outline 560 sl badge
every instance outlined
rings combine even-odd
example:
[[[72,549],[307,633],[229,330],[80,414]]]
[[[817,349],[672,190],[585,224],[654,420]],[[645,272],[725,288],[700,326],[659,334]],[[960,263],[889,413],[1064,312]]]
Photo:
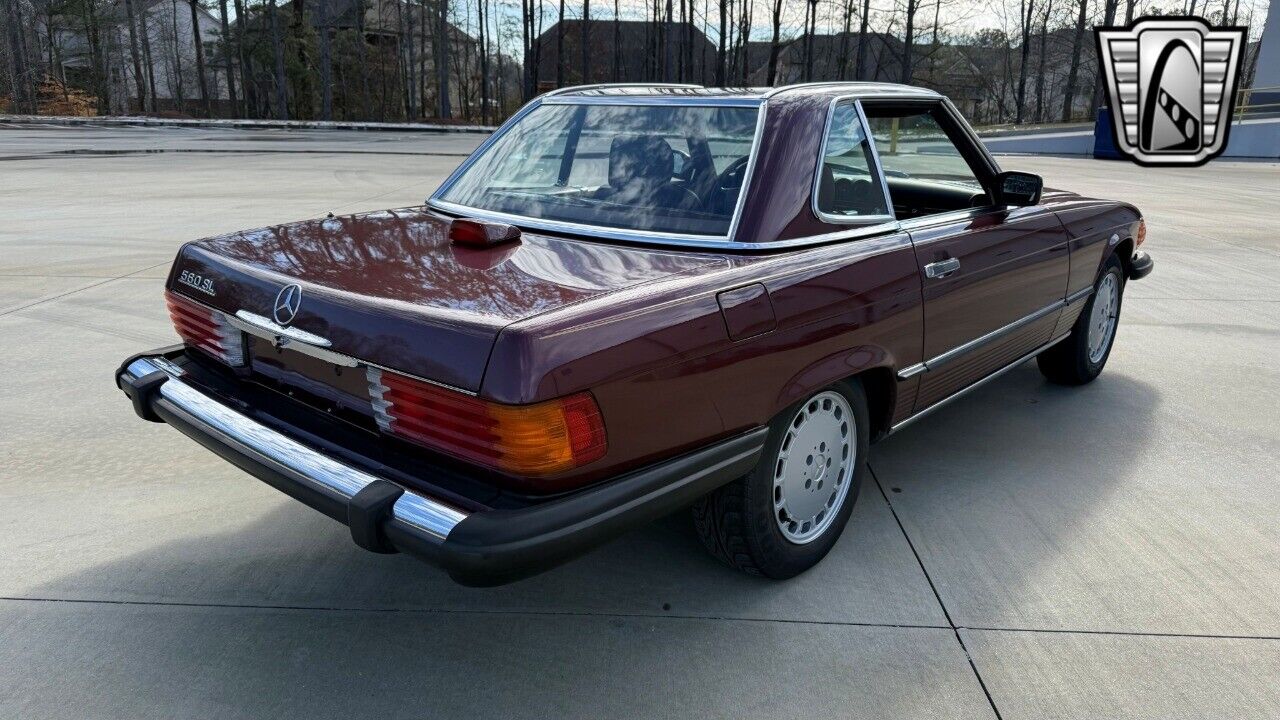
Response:
[[[178,278],[178,282],[210,296],[216,296],[216,292],[212,278],[206,278],[196,273],[184,269],[180,274]]]

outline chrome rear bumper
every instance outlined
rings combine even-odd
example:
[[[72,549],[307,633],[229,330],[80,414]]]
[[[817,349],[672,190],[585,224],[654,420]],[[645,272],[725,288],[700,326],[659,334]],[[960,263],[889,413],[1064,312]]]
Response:
[[[232,450],[249,455],[283,475],[293,477],[337,501],[348,503],[372,484],[389,482],[341,463],[245,416],[182,381],[183,370],[161,357],[146,357],[132,360],[118,379],[122,388],[134,388],[136,383],[147,377],[165,380],[153,389],[160,400],[208,433],[218,438]],[[405,526],[402,530],[420,533],[443,542],[456,525],[467,517],[467,513],[406,489],[390,506],[390,520]]]
[[[215,397],[206,391],[184,348],[179,346],[132,357],[116,372],[116,381],[142,419],[167,423],[240,468],[294,498],[347,525],[356,544],[375,552],[404,552],[445,569],[454,580],[467,585],[498,585],[532,575],[574,558],[628,530],[687,505],[700,496],[751,471],[758,461],[768,429],[754,428],[683,455],[615,477],[578,492],[517,509],[474,508],[471,513],[335,458],[300,441],[307,436],[283,433],[235,409],[233,395]],[[425,458],[413,475],[432,487],[442,470]],[[378,460],[370,456],[363,467],[377,467]]]

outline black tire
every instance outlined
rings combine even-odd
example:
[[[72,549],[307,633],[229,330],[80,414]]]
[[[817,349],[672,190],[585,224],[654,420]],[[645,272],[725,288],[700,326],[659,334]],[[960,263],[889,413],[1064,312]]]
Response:
[[[697,501],[692,509],[696,529],[703,543],[711,554],[727,564],[749,574],[784,580],[801,573],[817,564],[835,544],[848,521],[866,473],[866,459],[869,443],[869,416],[865,393],[859,381],[837,383],[793,405],[777,415],[770,423],[770,432],[759,465],[751,474],[720,488]],[[853,445],[856,449],[849,488],[829,525],[812,539],[800,544],[788,540],[779,526],[774,503],[774,469],[778,466],[780,449],[789,425],[806,404],[826,391],[837,392],[847,400],[855,421]]]
[[[1125,285],[1125,275],[1119,257],[1113,254],[1104,265],[1094,285],[1095,292],[1088,299],[1069,336],[1062,341],[1037,355],[1037,364],[1043,375],[1053,383],[1072,386],[1082,385],[1092,381],[1100,374],[1108,359],[1118,331],[1118,321],[1123,302],[1123,293]],[[1090,358],[1089,341],[1089,326],[1099,294],[1098,290],[1109,275],[1113,275],[1117,290],[1115,311],[1117,327],[1110,333],[1104,353],[1096,360]]]

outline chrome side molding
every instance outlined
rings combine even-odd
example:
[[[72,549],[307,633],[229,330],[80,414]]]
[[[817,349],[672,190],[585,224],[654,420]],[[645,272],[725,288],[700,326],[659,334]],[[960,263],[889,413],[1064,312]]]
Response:
[[[1052,346],[1069,336],[1069,332],[1060,335],[1040,346],[1009,364],[971,384],[890,427],[887,434],[891,434],[961,397],[993,381]]]
[[[1056,301],[1017,320],[927,360],[899,370],[896,375],[899,380],[905,380],[923,372],[931,371],[1006,335],[1022,328],[1070,305],[1091,294],[1094,288],[1090,287],[1075,293],[1065,299]]]
[[[125,372],[136,379],[159,371],[170,376],[157,389],[161,399],[186,416],[187,420],[218,440],[241,453],[253,456],[282,474],[298,479],[326,494],[348,501],[368,485],[384,479],[337,461],[236,411],[202,392],[181,379],[181,371],[168,362],[157,362],[158,358],[139,358],[130,363]],[[468,514],[441,502],[406,489],[392,505],[392,517],[442,542]]]

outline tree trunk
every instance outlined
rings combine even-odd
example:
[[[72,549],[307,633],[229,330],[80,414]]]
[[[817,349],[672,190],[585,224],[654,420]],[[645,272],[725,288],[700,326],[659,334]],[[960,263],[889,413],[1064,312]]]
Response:
[[[1061,116],[1061,122],[1070,122],[1072,115],[1073,104],[1080,63],[1080,54],[1087,17],[1088,0],[1078,0],[1078,16],[1075,28],[1070,64],[1064,94]]]
[[[621,78],[621,38],[620,15],[620,5],[619,0],[614,0],[615,19],[613,24],[614,32],[613,82],[620,82]]]
[[[219,8],[222,37],[221,49],[224,63],[225,73],[231,110],[233,116],[239,113],[238,95],[232,65],[232,60],[230,52],[230,36],[228,6],[228,0],[219,0]]]
[[[7,24],[11,70],[13,82],[13,97],[15,109],[21,114],[36,114],[35,99],[29,89],[27,59],[23,46],[22,32],[23,22],[19,0],[8,0],[6,4]]]
[[[364,0],[356,0],[357,11],[355,20],[358,37],[358,60],[360,76],[361,106],[361,119],[367,119],[373,115],[369,99],[369,84],[367,54],[367,48],[368,42],[365,31],[365,21],[366,9]]]
[[[718,87],[726,85],[727,37],[727,0],[719,0],[719,40],[717,49],[715,83]]]
[[[777,78],[777,67],[780,50],[780,31],[783,0],[774,0],[772,8],[772,35],[769,60],[766,79],[766,84],[772,87],[775,83]]]
[[[250,60],[246,53],[244,40],[245,28],[249,20],[242,0],[233,0],[237,19],[237,23],[235,35],[235,48],[237,60],[239,64],[240,85],[244,96],[244,114],[251,117],[258,117],[257,94],[256,85],[251,81],[252,75]]]
[[[580,83],[585,84],[592,82],[589,72],[590,24],[590,0],[583,0],[583,6],[582,29],[580,34],[581,56],[581,74]]]
[[[905,11],[905,27],[903,41],[902,64],[900,79],[901,84],[910,84],[912,78],[913,66],[914,20],[917,13],[919,0],[907,0]]]
[[[1016,101],[1015,123],[1020,124],[1024,121],[1025,113],[1026,87],[1029,59],[1030,43],[1034,9],[1034,0],[1022,0],[1020,16],[1021,43],[1020,54],[1020,60]]]
[[[869,20],[870,4],[870,0],[863,0],[858,37],[858,44],[854,78],[856,80],[861,81],[865,79],[867,47],[867,36]]]
[[[138,17],[141,36],[142,57],[144,62],[148,91],[149,110],[153,113],[157,112],[157,98],[155,78],[155,67],[150,44],[150,32],[146,10],[144,7]]]
[[[268,0],[268,9],[274,59],[274,79],[276,99],[276,108],[277,118],[281,120],[288,120],[288,92],[285,71],[284,48],[280,28],[276,0]]]
[[[1045,92],[1048,82],[1046,69],[1048,25],[1052,9],[1052,1],[1046,2],[1039,35],[1039,52],[1037,72],[1036,104],[1035,117],[1036,122],[1044,122],[1044,112]]]
[[[427,92],[428,88],[427,73],[427,50],[428,20],[429,14],[426,0],[419,0],[419,6],[421,10],[421,15],[418,52],[418,64],[416,69],[418,105],[419,116],[423,118],[427,117]],[[435,33],[435,27],[433,22],[431,31]],[[435,62],[433,45],[433,63]]]
[[[477,0],[478,20],[480,31],[480,81],[481,119],[482,123],[487,125],[490,121],[489,60],[490,47],[485,10],[489,0]]]
[[[439,117],[443,119],[450,119],[452,115],[448,72],[450,43],[448,18],[448,0],[439,0],[439,11],[438,28],[436,40],[436,50],[438,85],[438,99]]]
[[[565,0],[559,0],[559,12],[556,37],[556,73],[555,77],[556,87],[560,88],[564,86],[564,47],[565,25]]]
[[[139,113],[145,113],[147,108],[145,86],[146,81],[143,75],[137,32],[133,0],[124,0],[130,47],[130,51],[137,97]]]
[[[1099,62],[1095,75],[1094,90],[1090,105],[1090,118],[1096,117],[1096,113],[1103,100],[1105,81],[1104,70]],[[1104,0],[1104,26],[1110,26],[1114,25],[1119,0]]]
[[[320,79],[322,100],[321,105],[321,120],[328,121],[332,119],[332,64],[330,38],[329,0],[320,0],[316,4],[318,11],[320,67]]]
[[[199,22],[197,0],[189,0],[192,40],[195,51],[198,81],[205,118],[212,117],[212,109],[205,71],[203,43]]]

